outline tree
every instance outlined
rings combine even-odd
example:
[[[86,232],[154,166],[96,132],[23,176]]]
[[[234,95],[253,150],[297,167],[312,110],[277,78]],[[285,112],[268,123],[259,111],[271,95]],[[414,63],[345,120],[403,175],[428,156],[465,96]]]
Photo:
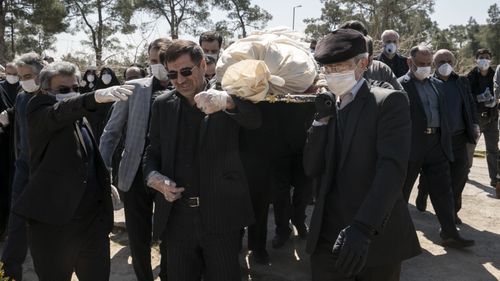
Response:
[[[187,33],[196,34],[200,26],[205,26],[211,22],[208,21],[209,15],[209,9],[207,0],[137,0],[137,7],[158,16],[158,18],[162,17],[167,20],[170,27],[170,34],[173,40],[179,38],[179,32],[181,28],[185,29]]]
[[[487,26],[485,27],[486,33],[485,38],[485,42],[493,54],[493,60],[496,65],[500,62],[500,10],[497,4],[494,4],[489,7],[488,11]]]
[[[381,33],[387,29],[395,29],[404,37],[416,39],[412,41],[424,41],[430,39],[430,34],[428,31],[433,25],[429,14],[433,12],[434,0],[402,0],[398,1],[390,0],[322,0],[321,2],[325,5],[318,21],[320,24],[317,29],[310,25],[309,32],[322,31],[330,29],[347,20],[358,20],[365,24],[370,34],[373,38],[380,38]],[[312,19],[307,19],[306,23],[318,24]],[[414,45],[414,42],[409,43]]]
[[[89,40],[83,40],[82,43],[93,48],[95,55],[96,65],[100,66],[104,63],[103,54],[104,50],[117,50],[120,48],[118,39],[114,35],[118,32],[126,34],[131,33],[136,30],[136,26],[130,23],[132,17],[134,12],[134,2],[129,0],[65,0],[75,25],[74,31],[85,29],[88,33]]]
[[[223,26],[227,26],[227,29],[232,31],[241,30],[241,37],[246,38],[248,26],[256,29],[261,29],[265,27],[270,20],[272,20],[272,15],[265,10],[261,8],[257,5],[252,6],[250,0],[213,0],[213,4],[228,12],[227,16],[229,20],[224,22]]]
[[[339,25],[340,25],[347,16],[346,11],[342,10],[336,2],[338,1],[328,0],[321,0],[322,3],[324,3],[324,6],[321,10],[321,14],[320,18],[312,18],[304,19],[304,23],[307,23],[306,27],[305,32],[309,37],[317,39],[322,37],[330,31],[335,29]]]
[[[474,55],[476,51],[480,48],[481,44],[479,40],[480,34],[481,29],[479,25],[473,17],[470,17],[466,26],[465,25],[466,31],[467,42],[465,55],[472,56]]]
[[[45,50],[51,49],[55,40],[54,35],[61,32],[65,31],[68,25],[65,19],[67,14],[65,7],[61,1],[55,0],[46,0],[42,1],[30,0],[0,0],[0,62],[2,64],[11,59],[18,53],[30,51],[32,50],[41,53]]]

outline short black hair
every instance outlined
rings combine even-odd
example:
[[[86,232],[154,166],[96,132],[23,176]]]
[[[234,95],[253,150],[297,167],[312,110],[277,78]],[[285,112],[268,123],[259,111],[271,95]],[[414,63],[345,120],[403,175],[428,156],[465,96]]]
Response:
[[[218,32],[214,31],[206,31],[201,34],[199,38],[199,43],[200,47],[202,43],[204,41],[210,42],[215,41],[217,41],[220,49],[222,46],[223,39],[222,37]]]
[[[168,48],[165,52],[164,60],[163,64],[177,60],[181,56],[185,54],[189,54],[193,62],[198,65],[204,57],[203,51],[199,45],[194,42],[188,40],[176,39]]]
[[[368,34],[368,31],[363,23],[359,21],[355,20],[353,20],[345,22],[338,28],[343,29],[352,29],[356,30],[360,32],[365,36],[369,35]]]
[[[126,73],[129,68],[136,67],[140,70],[141,77],[143,78],[147,76],[147,75],[146,71],[142,65],[134,63],[134,64],[129,65],[128,67],[124,69],[123,75],[123,79],[126,79]]]
[[[148,47],[148,54],[153,49],[158,50],[163,46],[167,46],[168,49],[168,47],[172,42],[173,41],[168,38],[164,37],[165,38],[159,38],[151,42]]]
[[[477,50],[475,56],[476,60],[480,55],[489,54],[491,58],[492,54],[490,50],[486,48],[481,48]]]
[[[429,52],[432,56],[432,52],[430,48],[422,44],[420,44],[411,48],[409,53],[411,58],[415,58],[418,52]]]

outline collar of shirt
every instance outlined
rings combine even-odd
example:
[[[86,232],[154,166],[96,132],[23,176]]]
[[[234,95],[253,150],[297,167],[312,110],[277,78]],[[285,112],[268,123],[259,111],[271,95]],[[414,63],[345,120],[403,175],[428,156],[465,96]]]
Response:
[[[350,93],[347,94],[342,97],[342,102],[339,96],[336,97],[338,105],[340,103],[339,109],[342,109],[355,99],[356,96],[359,90],[362,86],[365,81],[366,81],[362,76],[361,79],[355,84]]]

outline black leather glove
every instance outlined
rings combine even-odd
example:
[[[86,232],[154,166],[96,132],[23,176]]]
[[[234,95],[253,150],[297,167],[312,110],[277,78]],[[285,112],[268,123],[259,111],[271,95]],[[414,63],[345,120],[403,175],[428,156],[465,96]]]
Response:
[[[369,227],[356,222],[340,231],[332,250],[335,257],[337,258],[336,267],[347,276],[353,276],[359,274],[366,264],[367,259],[372,236],[375,232]]]
[[[325,117],[334,116],[335,116],[336,112],[336,108],[335,103],[336,100],[334,95],[330,92],[323,92],[318,95],[315,99],[315,107],[316,109],[315,120],[319,120]]]

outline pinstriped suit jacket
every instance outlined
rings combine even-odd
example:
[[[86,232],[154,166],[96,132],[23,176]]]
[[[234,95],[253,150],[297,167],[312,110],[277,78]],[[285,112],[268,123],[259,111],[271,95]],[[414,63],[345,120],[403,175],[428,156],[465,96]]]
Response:
[[[112,164],[112,156],[120,140],[125,124],[127,124],[125,146],[119,166],[118,177],[118,188],[123,191],[128,191],[140,166],[145,146],[145,141],[147,136],[148,122],[151,104],[153,81],[152,77],[129,81],[125,84],[135,85],[134,94],[129,97],[127,101],[122,101],[116,102],[110,118],[104,129],[100,142],[100,151],[106,166],[110,169]]]

